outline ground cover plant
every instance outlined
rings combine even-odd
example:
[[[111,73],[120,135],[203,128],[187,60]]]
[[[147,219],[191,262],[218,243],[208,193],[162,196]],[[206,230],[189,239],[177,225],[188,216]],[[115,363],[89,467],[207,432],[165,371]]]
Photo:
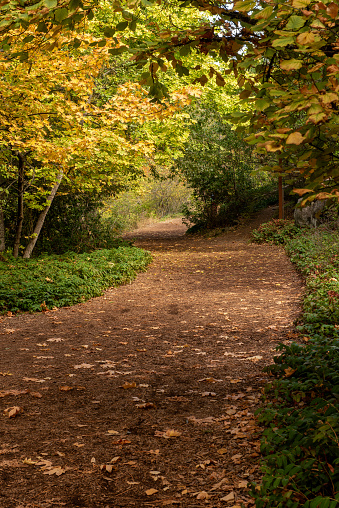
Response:
[[[71,252],[60,255],[43,255],[37,258],[27,260],[23,259],[15,259],[12,255],[6,254],[1,256],[0,267],[0,313],[24,311],[35,312],[75,304],[103,294],[105,289],[131,281],[139,271],[144,271],[152,259],[149,252],[127,245],[111,249],[103,249],[88,253],[78,254]]]
[[[265,369],[276,378],[266,386],[266,403],[259,413],[259,420],[266,426],[261,447],[264,457],[262,465],[264,476],[261,488],[253,491],[257,507],[278,507],[333,508],[339,506],[339,318],[339,232],[314,231],[302,232],[286,221],[272,221],[258,229],[254,234],[255,241],[272,241],[276,243],[285,243],[285,248],[291,259],[306,278],[307,290],[302,321],[298,328],[305,344],[279,345],[278,350],[281,354],[275,357],[274,364]]]

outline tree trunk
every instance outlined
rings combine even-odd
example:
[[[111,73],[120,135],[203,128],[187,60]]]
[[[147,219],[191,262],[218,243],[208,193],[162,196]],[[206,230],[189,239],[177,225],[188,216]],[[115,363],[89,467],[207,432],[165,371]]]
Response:
[[[5,232],[4,217],[4,213],[2,208],[0,208],[0,252],[4,252],[6,248],[5,239]]]
[[[35,226],[34,231],[30,239],[28,244],[25,249],[23,254],[23,258],[30,258],[41,231],[43,225],[47,214],[51,206],[53,200],[55,196],[60,185],[61,181],[63,177],[63,171],[60,171],[57,176],[56,182],[51,191],[47,199],[48,203],[42,211],[39,216]]]
[[[24,155],[18,152],[18,191],[17,189],[18,197],[18,208],[17,223],[16,232],[13,249],[13,255],[16,259],[18,256],[22,230],[24,215],[24,202],[23,198],[24,188],[24,179],[25,159]]]

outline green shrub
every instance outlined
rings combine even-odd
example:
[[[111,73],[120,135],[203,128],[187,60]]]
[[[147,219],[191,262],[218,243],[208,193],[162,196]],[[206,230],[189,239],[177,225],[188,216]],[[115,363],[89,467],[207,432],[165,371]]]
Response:
[[[274,358],[274,364],[264,369],[276,378],[265,387],[266,404],[259,411],[259,421],[265,425],[261,448],[263,455],[262,468],[264,475],[260,489],[252,489],[258,508],[278,507],[297,508],[334,508],[339,506],[339,308],[339,233],[304,231],[288,241],[283,234],[286,251],[298,268],[306,277],[307,293],[304,303],[303,321],[298,330],[306,335],[304,345],[294,343],[288,346],[282,344],[276,349],[282,354]],[[268,228],[262,228],[269,239]]]
[[[120,247],[115,249],[98,250],[91,253],[77,254],[72,252],[61,255],[44,255],[38,258],[26,260],[22,259],[15,259],[10,255],[3,256],[0,262],[0,313],[26,311],[33,312],[50,309],[54,307],[69,306],[103,294],[105,289],[131,281],[139,271],[144,271],[151,260],[151,254],[135,247]]]
[[[272,243],[277,245],[284,244],[289,240],[300,234],[300,228],[296,226],[292,220],[282,219],[274,219],[269,222],[262,224],[257,229],[252,231],[252,241],[256,243],[261,243],[265,242]]]

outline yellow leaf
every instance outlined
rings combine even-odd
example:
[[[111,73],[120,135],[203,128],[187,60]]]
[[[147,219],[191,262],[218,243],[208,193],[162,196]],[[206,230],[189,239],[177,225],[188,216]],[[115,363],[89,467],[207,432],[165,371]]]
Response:
[[[170,429],[165,432],[163,437],[167,438],[178,437],[182,434],[181,432],[171,429]]]
[[[329,93],[324,94],[326,95],[321,96],[321,100],[324,104],[328,104],[332,102],[338,102],[339,98],[337,94],[335,93],[331,93],[331,92]]]
[[[124,385],[121,386],[122,388],[127,389],[135,388],[137,386],[136,383],[137,382],[125,382]]]
[[[280,62],[280,68],[283,70],[288,70],[286,71],[293,70],[297,70],[301,68],[303,64],[304,63],[300,60],[295,59],[291,59],[289,60],[285,60]]]
[[[292,5],[293,7],[298,9],[302,9],[308,6],[311,2],[311,0],[293,0]]]
[[[315,41],[315,37],[313,33],[311,32],[305,32],[299,35],[298,34],[297,40],[296,38],[298,44],[303,45],[307,45],[311,44]]]
[[[289,368],[284,369],[285,375],[285,377],[289,377],[292,376],[297,369],[292,369],[291,367],[287,367]]]
[[[304,140],[305,139],[300,132],[297,131],[292,133],[287,137],[286,142],[286,144],[300,145]]]

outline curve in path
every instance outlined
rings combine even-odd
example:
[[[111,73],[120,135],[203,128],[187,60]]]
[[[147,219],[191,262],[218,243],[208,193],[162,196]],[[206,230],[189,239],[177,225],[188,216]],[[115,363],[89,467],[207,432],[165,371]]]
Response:
[[[22,408],[17,417],[1,419],[2,444],[0,449],[1,507],[43,508],[84,506],[89,508],[178,506],[183,508],[252,505],[253,501],[248,494],[247,481],[260,479],[258,463],[260,431],[253,416],[265,378],[261,368],[272,361],[275,344],[291,341],[295,335],[293,323],[298,314],[302,283],[282,249],[267,245],[260,246],[248,243],[250,229],[269,218],[270,210],[234,231],[214,238],[184,236],[185,229],[177,219],[149,226],[131,234],[139,245],[152,251],[154,260],[148,271],[139,275],[132,284],[107,291],[104,296],[74,307],[37,315],[24,315],[3,318],[1,325],[2,356],[0,374],[2,408],[17,406]]]

